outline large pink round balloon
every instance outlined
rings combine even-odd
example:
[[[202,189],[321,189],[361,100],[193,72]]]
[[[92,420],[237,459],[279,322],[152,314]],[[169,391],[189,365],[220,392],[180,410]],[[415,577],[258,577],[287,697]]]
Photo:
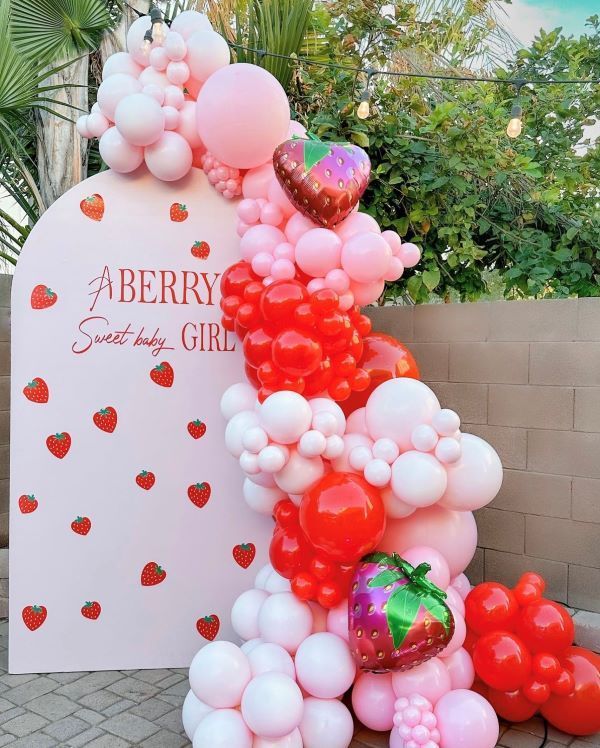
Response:
[[[437,504],[417,511],[408,517],[401,519],[388,519],[386,531],[379,546],[381,550],[401,553],[405,550],[417,545],[426,545],[440,552],[447,562],[452,576],[458,575],[466,568],[473,558],[477,543],[477,527],[472,513],[449,510]]]
[[[219,69],[207,80],[199,94],[197,104],[197,122],[200,135],[208,150],[229,166],[247,169],[258,166],[270,160],[276,147],[286,138],[290,120],[287,96],[276,78],[260,67],[244,63],[238,63]]]
[[[392,685],[392,677],[390,673],[379,674],[364,672],[356,679],[352,692],[352,705],[357,718],[368,728],[377,731],[390,731],[393,725],[394,707],[396,697]]]
[[[440,698],[451,690],[451,678],[445,665],[437,656],[424,663],[405,672],[396,672],[392,674],[392,687],[397,698],[404,697],[417,693],[426,698],[435,705]]]
[[[484,698],[474,691],[458,689],[451,691],[441,698],[435,707],[434,711],[438,721],[437,726],[441,735],[443,748],[494,748],[498,739],[499,731],[498,719],[491,705]]]
[[[165,131],[157,142],[145,149],[145,158],[148,169],[155,177],[164,181],[175,181],[184,177],[191,170],[193,154],[190,146],[182,136],[173,131]]]

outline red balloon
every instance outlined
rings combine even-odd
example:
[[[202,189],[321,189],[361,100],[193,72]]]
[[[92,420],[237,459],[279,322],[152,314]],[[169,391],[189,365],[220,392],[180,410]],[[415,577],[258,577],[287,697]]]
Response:
[[[524,683],[531,671],[531,657],[522,641],[512,633],[501,631],[493,631],[482,636],[475,645],[473,652],[473,662],[475,670],[480,679],[494,689],[508,692],[518,690]]]
[[[541,708],[542,715],[556,728],[570,734],[582,736],[594,734],[600,730],[600,656],[583,648],[575,647],[569,647],[560,659],[566,670],[570,672],[574,679],[575,689],[570,695],[565,696],[553,695]]]
[[[528,679],[525,683],[522,690],[525,697],[534,704],[541,705],[547,701],[551,694],[550,686],[546,683],[541,682],[535,679]]]
[[[296,377],[303,377],[311,374],[318,369],[322,359],[322,348],[318,340],[306,332],[295,329],[287,329],[280,332],[273,341],[272,350],[272,355],[275,365],[287,374]]]
[[[280,575],[291,580],[296,574],[308,567],[311,555],[311,550],[299,527],[276,528],[270,544],[269,553],[271,564]]]
[[[478,634],[483,634],[500,629],[506,631],[514,630],[516,620],[519,610],[516,600],[511,590],[499,583],[493,582],[485,582],[474,587],[468,595],[465,601],[465,619],[469,629]]]
[[[382,333],[372,333],[363,338],[363,352],[358,365],[370,373],[371,381],[370,386],[360,392],[356,392],[341,406],[347,416],[355,410],[365,405],[371,393],[379,384],[390,379],[400,377],[408,377],[420,379],[419,369],[414,358],[408,349],[393,337]]]
[[[253,367],[258,368],[261,364],[270,359],[272,343],[273,341],[272,330],[260,327],[246,334],[243,344],[244,354],[247,362]]]
[[[264,319],[280,328],[288,326],[293,323],[295,310],[301,304],[308,301],[309,293],[303,284],[295,280],[282,280],[273,283],[263,290],[260,302],[260,311]]]
[[[349,473],[330,473],[309,489],[303,496],[300,507],[300,524],[310,542],[330,557],[339,561],[351,563],[357,561],[364,555],[375,549],[383,536],[385,528],[385,511],[380,492],[358,475]]]
[[[518,690],[511,692],[504,692],[489,688],[486,697],[498,715],[502,718],[510,722],[520,722],[529,720],[538,710],[538,706],[530,701]]]
[[[562,668],[559,659],[550,653],[538,653],[533,658],[532,665],[534,674],[539,681],[546,683],[551,683],[557,680],[561,673]]]
[[[525,644],[533,654],[541,652],[559,654],[573,643],[574,633],[574,627],[571,617],[563,606],[545,599],[540,599],[522,609],[517,623],[516,632]]]
[[[260,281],[260,278],[253,272],[250,263],[241,261],[227,268],[222,275],[220,285],[222,298],[232,295],[243,296],[244,290],[249,283],[253,281]]]

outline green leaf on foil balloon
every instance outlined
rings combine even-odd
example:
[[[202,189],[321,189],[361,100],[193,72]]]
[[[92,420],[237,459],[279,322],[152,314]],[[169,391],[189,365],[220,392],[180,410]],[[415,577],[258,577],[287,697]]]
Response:
[[[308,140],[304,142],[304,165],[307,172],[308,172],[328,155],[329,155],[330,149],[326,143],[318,140]]]
[[[405,585],[400,587],[391,595],[387,605],[387,620],[389,628],[393,638],[394,646],[397,648],[401,646],[413,625],[421,605],[421,599],[411,590],[410,585]]]
[[[385,587],[403,578],[403,575],[397,571],[386,569],[379,574],[371,580],[368,584],[369,587]]]
[[[434,595],[423,595],[421,602],[424,607],[430,612],[434,619],[440,622],[444,628],[445,631],[449,633],[452,628],[452,613],[446,604],[438,597]]]

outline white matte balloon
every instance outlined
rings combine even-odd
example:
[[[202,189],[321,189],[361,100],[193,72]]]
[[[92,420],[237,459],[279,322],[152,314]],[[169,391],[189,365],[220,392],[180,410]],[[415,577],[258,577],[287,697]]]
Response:
[[[258,455],[258,465],[260,470],[269,473],[276,473],[283,469],[289,458],[290,453],[286,446],[272,444],[262,448]]]
[[[138,78],[143,69],[142,66],[137,63],[128,52],[116,52],[109,56],[104,64],[102,72],[102,79],[104,80],[110,76],[117,73],[121,73]]]
[[[374,443],[368,436],[360,433],[348,433],[343,437],[344,448],[341,454],[336,458],[332,460],[332,467],[335,472],[347,472],[362,473],[362,470],[356,470],[352,468],[349,461],[349,457],[354,448],[360,446],[367,447],[370,451]]]
[[[298,727],[302,718],[304,705],[301,691],[295,681],[287,675],[277,672],[267,672],[253,678],[245,689],[242,699],[241,710],[243,718],[249,728],[258,736],[269,738],[279,738],[285,736]]]
[[[103,115],[114,122],[115,111],[121,100],[130,95],[139,93],[142,89],[142,85],[138,79],[123,73],[115,73],[102,82],[98,88],[97,97],[97,102]]]
[[[460,460],[447,466],[447,488],[441,499],[441,505],[451,509],[462,511],[471,511],[485,506],[494,499],[501,487],[503,476],[502,464],[498,455],[491,445],[479,437],[469,434],[463,434],[460,442],[461,452]]]
[[[326,446],[322,456],[329,460],[336,459],[342,455],[344,451],[345,445],[342,437],[336,434],[334,434],[326,438]]]
[[[307,603],[300,601],[292,592],[283,592],[281,593],[273,594],[263,603],[259,615],[258,624],[260,635],[265,641],[279,644],[291,654],[295,653],[300,644],[310,635],[313,624],[312,612]]]
[[[228,421],[235,415],[246,410],[253,410],[257,399],[257,394],[255,389],[249,384],[245,382],[241,382],[230,386],[221,397],[220,408],[222,416]]]
[[[428,424],[421,424],[414,429],[411,435],[411,441],[414,448],[420,451],[428,452],[434,449],[438,442],[439,438],[438,434],[434,428]]]
[[[309,487],[323,476],[325,472],[324,464],[321,457],[306,458],[301,455],[295,450],[290,450],[290,457],[285,467],[274,476],[276,484],[285,492],[291,494],[303,494]]]
[[[150,172],[158,179],[169,182],[178,181],[188,174],[192,167],[193,157],[192,149],[184,137],[173,131],[165,131],[158,141],[145,148],[145,161]]]
[[[241,639],[248,640],[259,637],[258,620],[259,611],[262,605],[269,595],[266,591],[258,589],[249,589],[244,592],[237,598],[232,607],[231,614],[231,621],[233,629]]]
[[[265,582],[265,589],[268,593],[273,594],[291,591],[291,581],[283,577],[273,570]]]
[[[435,414],[432,420],[432,425],[441,436],[452,436],[460,427],[460,418],[455,411],[446,408],[441,410]]]
[[[416,507],[408,504],[398,498],[390,487],[382,489],[381,493],[387,517],[397,519],[408,517],[416,511]]]
[[[149,15],[145,15],[136,19],[129,27],[127,32],[126,43],[127,49],[134,61],[144,68],[149,64],[149,56],[143,49],[144,36],[147,31],[151,29],[151,20]],[[156,46],[155,41],[151,46]]]
[[[286,736],[279,738],[272,739],[255,736],[253,744],[253,748],[303,748],[303,744],[301,734],[297,727],[293,732]]]
[[[182,720],[185,732],[190,741],[191,741],[199,724],[207,715],[213,711],[213,708],[198,699],[190,689],[185,699],[182,710]]]
[[[240,647],[241,651],[247,656],[256,648],[260,645],[264,643],[261,638],[255,638],[243,643]]]
[[[452,437],[442,437],[439,441],[435,449],[435,455],[438,460],[445,464],[455,464],[460,458],[462,453],[461,442]]]
[[[217,70],[229,64],[230,60],[230,51],[226,40],[219,34],[214,31],[197,31],[187,39],[187,52],[186,61],[191,73],[192,78],[203,83]]]
[[[262,643],[247,654],[253,677],[268,672],[278,672],[284,674],[293,679],[297,678],[294,663],[289,653],[282,646],[272,643]]]
[[[257,426],[247,430],[242,437],[242,443],[245,449],[258,454],[268,443],[268,435],[261,427]]]
[[[274,570],[271,564],[268,563],[262,566],[256,575],[254,583],[254,587],[257,589],[265,589],[265,585],[269,576]]]
[[[327,446],[327,440],[325,435],[320,431],[314,429],[305,432],[300,438],[298,445],[298,452],[305,457],[315,457],[323,454]]]
[[[332,633],[323,632],[311,635],[300,645],[296,653],[295,661],[297,678],[300,685],[311,695],[322,699],[336,698],[346,692],[354,682],[356,667],[348,643],[340,637]]]
[[[124,138],[131,144],[144,147],[148,146],[157,141],[164,131],[164,114],[161,106],[156,99],[143,93],[137,93],[125,97],[118,104],[115,111],[115,125]]]
[[[252,734],[246,725],[240,712],[234,709],[220,709],[214,711],[205,717],[199,725],[193,738],[193,748],[252,748],[253,739]]]
[[[298,441],[302,434],[310,429],[313,414],[308,401],[297,393],[289,391],[279,391],[266,398],[259,410],[259,416],[261,424],[273,440],[281,444],[293,444]]]
[[[340,701],[336,699],[326,700],[310,697],[304,700],[304,711],[300,727],[303,743],[303,748],[348,748],[352,740],[354,732],[354,724],[352,716],[347,707]]]
[[[244,450],[240,456],[239,460],[239,464],[242,471],[247,475],[257,474],[260,472],[260,468],[257,455],[254,454],[245,450]]]
[[[191,663],[189,674],[190,685],[197,698],[216,709],[235,707],[241,703],[242,694],[251,678],[250,666],[246,656],[235,644],[225,641],[210,642],[198,652]]]
[[[231,417],[225,429],[225,445],[228,451],[235,457],[239,458],[244,451],[243,440],[244,433],[249,429],[258,425],[258,416],[254,410],[242,410]]]
[[[335,434],[343,437],[346,427],[346,418],[342,409],[335,401],[327,398],[318,397],[309,400],[309,404],[314,415],[313,420],[313,428],[320,430],[327,436]],[[336,423],[335,430],[327,433],[321,428],[321,424],[325,423],[332,424],[331,419],[327,416],[334,416]]]
[[[176,31],[171,30],[167,35],[165,40],[164,49],[166,54],[171,61],[179,61],[183,60],[187,52],[187,46],[182,35]]]
[[[373,445],[372,450],[373,456],[378,459],[381,459],[391,465],[399,455],[399,449],[397,445],[393,440],[387,438],[383,438],[377,440]]]
[[[364,468],[364,477],[367,482],[373,486],[382,488],[389,484],[391,477],[391,468],[389,464],[382,459],[371,459]]]
[[[394,494],[402,501],[415,507],[422,508],[436,503],[444,494],[447,483],[446,470],[436,458],[426,453],[415,451],[408,451],[399,456],[392,466],[391,488]]]
[[[93,137],[87,126],[88,116],[90,115],[81,115],[77,120],[76,124],[76,128],[78,133],[82,138],[89,139]]]
[[[109,120],[100,112],[92,112],[87,118],[87,128],[91,136],[99,138],[107,131],[110,126]]]
[[[287,498],[287,495],[277,487],[271,488],[258,485],[246,477],[243,486],[243,495],[246,502],[250,508],[259,513],[268,516],[272,515],[274,507],[279,501]]]

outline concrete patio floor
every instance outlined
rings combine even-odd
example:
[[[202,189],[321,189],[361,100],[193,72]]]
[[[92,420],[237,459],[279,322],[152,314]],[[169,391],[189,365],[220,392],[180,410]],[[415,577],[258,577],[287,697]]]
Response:
[[[183,748],[190,745],[181,725],[181,708],[188,689],[186,669],[123,671],[105,671],[90,673],[55,673],[40,675],[7,675],[8,621],[0,620],[0,747],[21,748],[129,748],[133,746],[148,748]],[[503,726],[499,745],[503,748],[540,748],[544,727],[539,719],[515,727]],[[585,748],[600,747],[600,736],[576,739],[550,728],[546,748]],[[352,748],[388,748],[388,741],[384,735],[362,729],[357,732]]]

